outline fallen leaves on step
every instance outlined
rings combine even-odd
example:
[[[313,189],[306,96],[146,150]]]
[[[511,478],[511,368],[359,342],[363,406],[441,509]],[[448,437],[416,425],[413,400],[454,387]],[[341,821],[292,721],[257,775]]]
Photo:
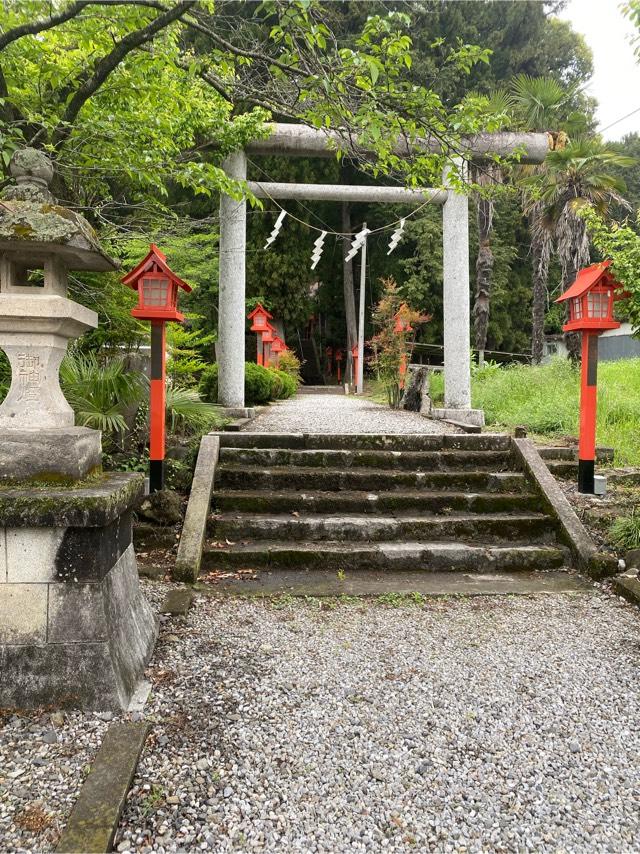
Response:
[[[213,571],[208,573],[202,577],[202,582],[210,584],[216,584],[222,581],[231,579],[233,580],[248,581],[257,580],[258,574],[254,569],[239,569],[232,571]]]

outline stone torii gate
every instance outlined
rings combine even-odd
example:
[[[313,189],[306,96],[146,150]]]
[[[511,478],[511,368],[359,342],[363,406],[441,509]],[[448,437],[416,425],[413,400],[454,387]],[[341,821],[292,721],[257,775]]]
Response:
[[[468,202],[467,196],[449,189],[412,189],[378,186],[317,185],[256,182],[248,182],[249,189],[259,198],[420,204],[426,202],[443,206],[443,291],[445,408],[437,412],[440,417],[483,424],[483,413],[471,408],[470,377],[470,316]],[[218,377],[219,403],[230,408],[244,408],[245,265],[246,239],[246,200],[236,201],[223,194],[220,201]],[[322,157],[333,157],[342,140],[340,133],[318,130],[305,125],[273,124],[270,137],[251,142],[244,151],[233,152],[223,163],[227,175],[238,180],[247,180],[247,154]],[[539,163],[543,161],[549,149],[549,135],[545,133],[507,133],[479,134],[462,142],[461,149],[466,159],[476,159],[492,155],[507,156],[519,152],[520,162]],[[440,144],[434,140],[425,140],[413,147],[425,152],[437,152]],[[405,141],[399,142],[395,151],[403,157],[413,153]],[[446,188],[448,167],[443,175]]]

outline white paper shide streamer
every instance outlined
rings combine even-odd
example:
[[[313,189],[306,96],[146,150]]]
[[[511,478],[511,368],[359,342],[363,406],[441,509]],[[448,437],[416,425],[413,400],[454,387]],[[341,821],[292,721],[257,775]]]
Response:
[[[393,233],[390,240],[389,245],[389,249],[386,255],[390,255],[395,249],[399,243],[403,234],[405,223],[405,219],[401,218],[399,222],[399,226]]]
[[[318,238],[314,242],[314,248],[311,259],[312,261],[311,270],[315,269],[322,255],[324,243],[328,231],[322,231]]]
[[[286,215],[286,210],[282,209],[275,223],[274,227],[269,236],[264,246],[264,249],[267,249],[275,240],[281,230],[282,224]]]
[[[350,261],[358,253],[365,241],[366,237],[370,232],[370,229],[365,228],[356,234],[354,239],[352,242],[350,250],[345,258],[345,262]]]

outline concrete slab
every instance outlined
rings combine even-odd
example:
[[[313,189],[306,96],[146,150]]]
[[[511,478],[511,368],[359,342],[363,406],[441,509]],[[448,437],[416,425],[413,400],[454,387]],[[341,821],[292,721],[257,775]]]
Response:
[[[111,851],[113,841],[128,791],[131,785],[137,764],[150,728],[149,724],[126,722],[111,725],[84,784],[56,849],[61,854],[93,854]]]
[[[264,596],[287,594],[295,596],[376,596],[388,593],[406,594],[419,593],[424,596],[437,596],[551,593],[592,593],[596,591],[587,581],[572,573],[560,571],[505,573],[398,572],[390,573],[382,571],[366,570],[345,573],[326,570],[299,570],[258,571],[250,575],[231,576],[223,574],[217,583],[197,586],[199,591],[210,594],[229,595]]]

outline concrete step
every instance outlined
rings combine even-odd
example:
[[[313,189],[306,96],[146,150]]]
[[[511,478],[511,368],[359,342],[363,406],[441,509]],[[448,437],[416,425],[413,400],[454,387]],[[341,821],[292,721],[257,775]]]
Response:
[[[523,491],[526,482],[523,474],[519,472],[447,471],[433,472],[409,472],[393,470],[357,468],[344,471],[314,467],[287,467],[251,468],[221,464],[216,470],[216,489],[244,489],[248,488],[275,491],[286,489],[302,489],[310,491],[327,490],[382,490],[387,491],[413,489],[444,490],[483,492],[504,492]]]
[[[204,570],[225,571],[249,570],[266,568],[296,570],[316,569],[344,572],[350,570],[407,570],[427,572],[484,572],[556,569],[566,564],[568,556],[562,547],[549,545],[498,545],[487,543],[462,544],[458,542],[405,542],[349,543],[325,541],[321,543],[270,541],[255,543],[206,543],[202,564]]]
[[[327,491],[308,492],[289,490],[275,491],[249,490],[224,490],[213,494],[213,505],[216,512],[234,511],[256,513],[300,512],[305,513],[392,513],[400,511],[419,511],[423,513],[440,513],[454,511],[466,511],[476,513],[536,510],[540,508],[540,497],[534,494],[509,492],[480,493],[416,490],[386,492],[346,491],[331,492]]]
[[[561,461],[572,461],[577,462],[578,458],[578,449],[574,447],[554,446],[538,447],[538,450],[541,457],[546,460]],[[598,447],[596,450],[596,460],[599,462],[608,462],[612,463],[614,458],[614,449],[609,447]]]
[[[578,462],[577,461],[552,460],[548,459],[545,462],[550,472],[557,478],[566,479],[574,477],[577,477],[578,469]]]
[[[495,450],[508,451],[511,447],[511,438],[503,434],[391,434],[271,433],[242,432],[235,434],[223,432],[213,435],[219,435],[221,447],[252,448],[280,448],[317,450],[330,449],[362,450],[434,451],[443,450]]]
[[[317,450],[278,448],[231,448],[225,447],[220,449],[220,460],[222,464],[265,467],[282,466],[334,468],[370,468],[390,470],[425,471],[438,471],[459,469],[485,471],[508,470],[513,464],[510,451],[476,450],[406,451],[388,450],[363,450],[343,449]]]
[[[327,540],[338,542],[458,541],[471,543],[475,541],[512,543],[549,543],[555,541],[555,527],[551,518],[543,514],[525,513],[452,514],[443,516],[397,515],[392,517],[377,515],[343,515],[335,516],[318,514],[292,515],[245,514],[229,513],[211,517],[210,534],[216,541],[277,540],[319,542]]]
[[[364,570],[339,576],[332,570],[280,570],[265,570],[239,575],[225,573],[197,586],[198,592],[216,595],[333,597],[356,596],[360,597],[389,596],[386,600],[390,605],[414,602],[419,603],[420,597],[497,595],[574,594],[588,595],[595,593],[595,587],[571,572],[549,570],[540,572],[523,570],[517,573],[493,572],[485,573],[404,571],[392,573],[374,570]]]

